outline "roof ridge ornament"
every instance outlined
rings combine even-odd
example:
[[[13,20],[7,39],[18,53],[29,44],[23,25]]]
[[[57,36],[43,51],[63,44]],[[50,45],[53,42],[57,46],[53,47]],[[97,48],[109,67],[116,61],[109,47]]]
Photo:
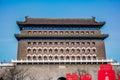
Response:
[[[92,16],[92,18],[95,22],[95,18],[97,17]]]
[[[29,16],[25,16],[25,21],[26,23]]]

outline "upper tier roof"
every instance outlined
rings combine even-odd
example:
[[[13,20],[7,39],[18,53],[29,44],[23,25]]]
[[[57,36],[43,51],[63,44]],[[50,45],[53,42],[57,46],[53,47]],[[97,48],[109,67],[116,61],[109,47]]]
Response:
[[[100,27],[104,25],[106,23],[104,22],[97,22],[95,21],[95,17],[85,19],[81,18],[31,18],[25,17],[25,21],[24,22],[18,21],[17,22],[18,26],[24,26],[39,25],[73,25],[88,26],[93,26]]]

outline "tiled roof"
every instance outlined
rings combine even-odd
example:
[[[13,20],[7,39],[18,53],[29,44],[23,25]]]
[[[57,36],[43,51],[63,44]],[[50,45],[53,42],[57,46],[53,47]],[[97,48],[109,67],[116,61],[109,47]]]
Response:
[[[77,39],[75,38],[80,39],[78,38],[83,39],[104,39],[108,37],[108,34],[91,34],[93,35],[89,34],[85,34],[87,35],[81,34],[83,35],[78,35],[72,34],[74,35],[68,34],[63,34],[65,35],[57,34],[51,34],[53,35],[46,34],[42,35],[44,34],[29,34],[31,35],[27,34],[15,34],[15,36],[18,40],[21,39],[30,39],[28,38],[32,39],[37,38],[37,39],[42,38],[71,38],[75,39],[73,38]]]
[[[30,18],[26,17],[25,19],[27,19],[23,22],[19,21],[16,23],[19,25],[95,25],[102,26],[106,23],[104,22],[97,22],[95,21],[95,17],[91,18],[84,19],[82,18]]]

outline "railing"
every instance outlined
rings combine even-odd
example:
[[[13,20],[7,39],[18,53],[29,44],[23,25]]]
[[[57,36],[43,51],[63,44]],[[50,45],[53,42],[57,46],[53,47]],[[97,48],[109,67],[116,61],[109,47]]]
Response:
[[[120,63],[115,62],[111,59],[105,59],[107,60],[103,59],[101,60],[11,60],[11,63],[0,63],[0,67],[11,67],[15,65],[16,64],[24,64],[22,63],[29,64],[30,63],[35,64],[33,63],[38,64],[36,63],[40,64],[39,63],[45,64],[43,63],[83,63],[87,64],[87,63],[91,64],[96,63],[96,64],[100,63],[100,64],[104,63],[108,63],[112,65],[116,65],[114,66],[119,65],[120,65]]]
[[[116,62],[114,62],[110,64],[114,66],[115,65],[120,65],[120,63]]]
[[[15,65],[12,63],[0,63],[0,67],[4,67],[8,66],[11,67]]]
[[[12,63],[38,63],[36,62],[41,63],[47,63],[45,62],[49,63],[53,62],[51,63],[73,63],[71,62],[78,63],[92,63],[96,62],[96,63],[101,62],[105,63],[103,62],[109,62],[107,63],[112,62],[114,61],[110,59],[106,60],[12,60]]]

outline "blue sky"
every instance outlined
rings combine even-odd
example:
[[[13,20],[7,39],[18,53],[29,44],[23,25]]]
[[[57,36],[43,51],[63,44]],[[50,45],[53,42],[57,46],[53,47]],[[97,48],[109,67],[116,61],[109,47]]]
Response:
[[[105,39],[106,53],[108,59],[113,59],[119,62],[120,62],[120,39],[120,0],[0,0],[0,28],[1,26],[0,33],[0,61],[9,61],[12,59],[16,59],[17,55],[17,45],[18,47],[17,41],[14,36],[15,33],[19,33],[19,29],[16,23],[16,21],[24,21],[24,17],[27,16],[35,18],[90,18],[93,16],[95,16],[97,21],[105,21],[106,23],[103,28],[101,28],[102,33],[103,33],[109,34],[109,38]]]

